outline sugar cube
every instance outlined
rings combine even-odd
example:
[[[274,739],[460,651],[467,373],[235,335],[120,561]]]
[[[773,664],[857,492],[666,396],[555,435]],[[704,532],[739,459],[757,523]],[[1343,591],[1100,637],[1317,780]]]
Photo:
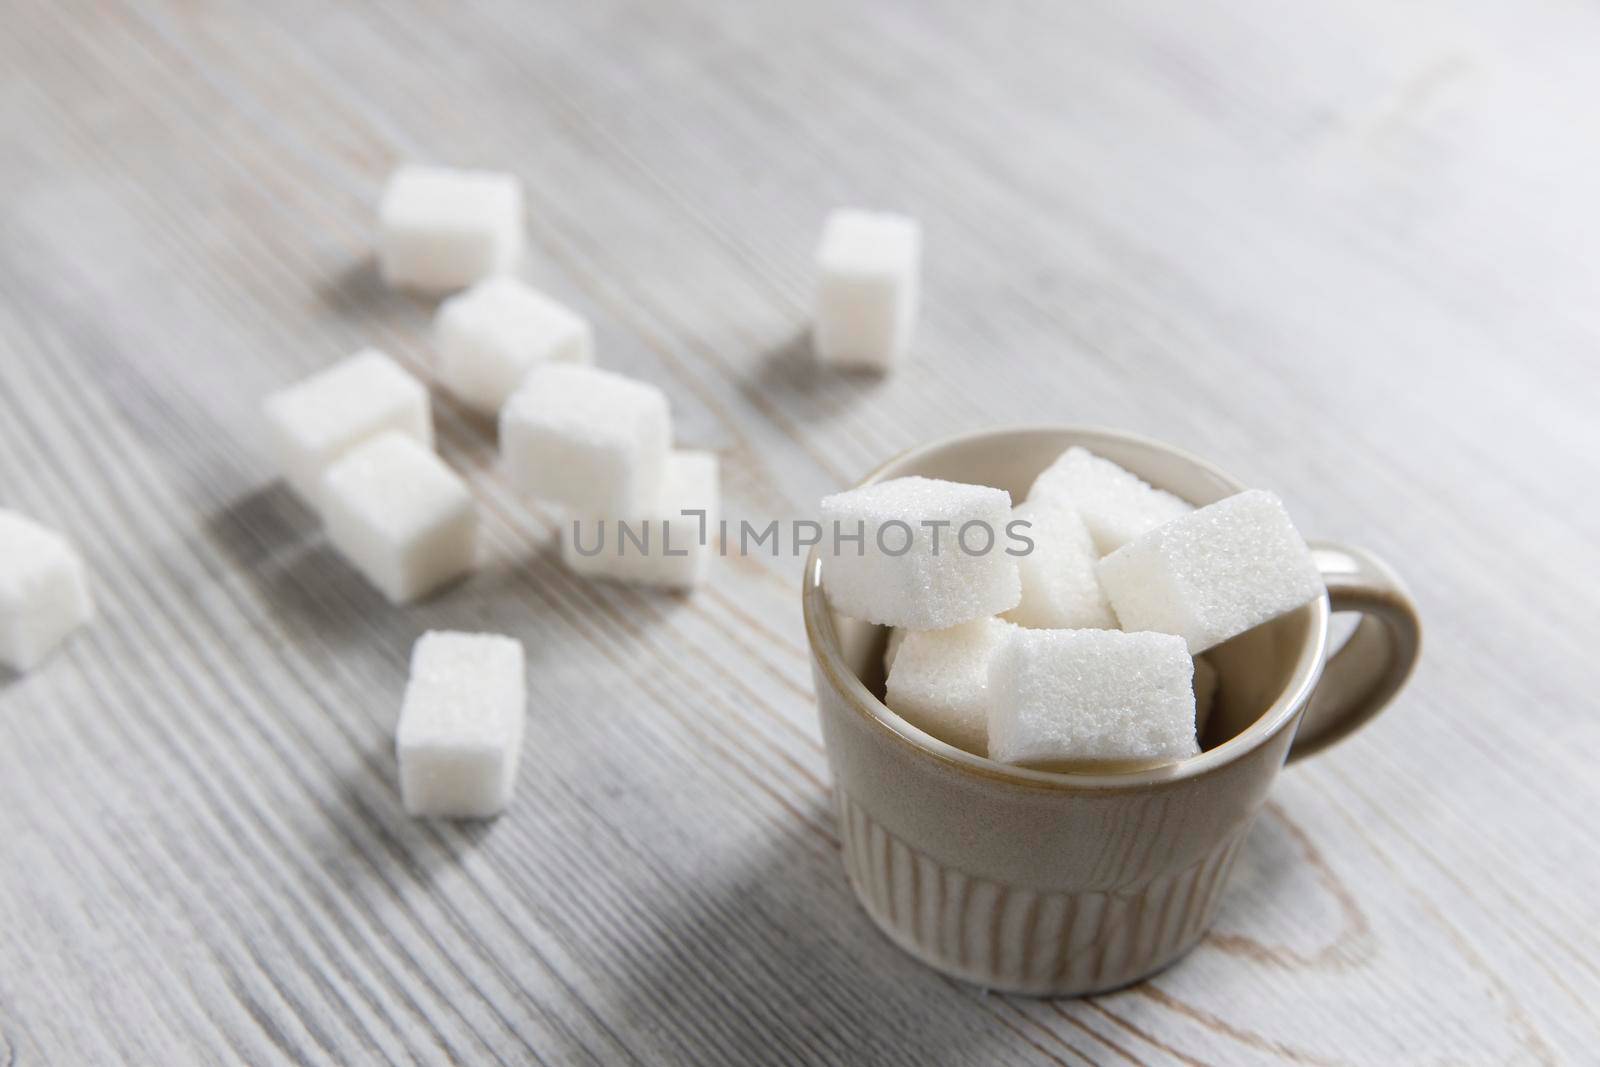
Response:
[[[668,401],[659,388],[596,368],[577,364],[540,364],[531,371],[500,412],[500,440],[509,479],[516,488],[534,497],[566,505],[579,515],[628,516],[643,514],[657,508],[671,435]]]
[[[354,449],[327,469],[319,493],[322,515],[329,541],[350,563],[393,602],[411,601],[470,571],[474,564],[477,519],[472,498],[464,483],[435,454],[407,435],[388,432]]]
[[[1060,455],[1034,482],[1026,501],[1066,503],[1076,510],[1088,528],[1101,555],[1108,554],[1144,532],[1192,510],[1192,506],[1175,495],[1152,487],[1127,470],[1081,447],[1073,446]]]
[[[1195,654],[1321,596],[1326,588],[1309,550],[1277,496],[1263,490],[1250,490],[1211,504],[1151,530],[1099,561],[1099,578],[1124,629],[1158,631],[1182,636]]]
[[[904,634],[886,682],[886,705],[913,725],[946,742],[982,756],[987,753],[989,702],[989,663],[1013,625],[997,618],[985,618],[937,631],[895,631]]]
[[[907,476],[828,496],[821,501],[823,574],[828,597],[835,610],[865,621],[917,630],[935,630],[994,615],[1016,606],[1021,595],[1019,574],[1007,531],[1011,516],[1009,493],[996,488]]]
[[[716,553],[716,533],[720,516],[718,461],[715,453],[683,450],[669,452],[664,471],[663,486],[655,506],[627,517],[569,517],[562,538],[562,559],[576,573],[663,588],[690,589],[704,582]]]
[[[520,756],[526,708],[524,649],[518,640],[502,635],[429,631],[414,644],[408,681],[397,728],[397,751],[403,804],[411,815],[450,818],[483,818],[499,814],[511,800]]]
[[[1196,711],[1195,715],[1197,736],[1203,735],[1209,720],[1220,683],[1218,671],[1207,659],[1201,656],[1195,656],[1194,661],[1193,687],[1195,695]]]
[[[1028,502],[1014,508],[1013,519],[1029,523],[1026,533],[1033,549],[1017,557],[1021,587],[1021,602],[1004,614],[1005,619],[1023,626],[1035,628],[1063,628],[1115,629],[1119,625],[1095,575],[1099,556],[1086,526],[1073,508],[1058,502]]]
[[[885,677],[892,671],[894,661],[900,647],[909,631],[899,628],[891,628],[887,638],[883,658],[883,666]]]
[[[267,397],[262,405],[280,471],[288,482],[308,503],[315,504],[318,486],[326,467],[356,445],[389,430],[408,434],[430,449],[433,439],[430,402],[426,388],[383,352],[368,348]]]
[[[525,243],[523,191],[519,181],[510,174],[407,164],[395,171],[387,182],[379,206],[378,262],[382,276],[389,285],[433,292],[463,288],[483,278],[512,271],[521,259]]]
[[[837,210],[828,216],[816,256],[819,279],[816,300],[813,339],[817,355],[823,363],[887,370],[903,358],[909,346],[918,302],[921,244],[920,225],[914,220],[900,215],[856,210]]]
[[[48,656],[73,630],[92,619],[94,611],[86,569],[76,550],[60,534],[16,512],[0,508],[0,663],[18,672],[30,670]]]
[[[1198,753],[1192,680],[1193,662],[1181,639],[1165,634],[1094,630],[1038,630],[1018,628],[1007,633],[990,664],[989,757],[1001,762],[1047,768],[1086,764],[1166,762]]]
[[[593,354],[592,331],[586,319],[516,278],[496,275],[443,302],[434,319],[435,380],[467,404],[485,413],[497,413],[533,365],[544,362],[592,363]]]

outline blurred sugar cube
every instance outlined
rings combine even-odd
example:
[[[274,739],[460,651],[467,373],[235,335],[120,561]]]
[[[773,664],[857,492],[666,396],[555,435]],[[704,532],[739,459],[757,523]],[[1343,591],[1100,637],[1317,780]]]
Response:
[[[321,478],[327,466],[358,444],[391,430],[409,435],[427,449],[433,446],[430,398],[425,387],[387,355],[370,347],[268,396],[262,405],[279,471],[294,490],[309,503],[315,505]]]
[[[381,275],[389,285],[431,292],[443,292],[463,288],[491,275],[507,273],[517,266],[524,250],[524,199],[520,181],[510,174],[406,164],[393,172],[386,185],[379,204],[377,254]]]
[[[0,509],[0,663],[18,672],[30,670],[44,660],[73,631],[91,619],[94,612],[87,571],[76,549],[59,533],[15,511]]]
[[[354,449],[327,469],[319,493],[321,512],[330,543],[392,602],[412,601],[469,572],[474,567],[477,523],[473,499],[461,479],[431,452],[409,436],[388,432]]]
[[[562,537],[562,560],[576,573],[654,587],[689,590],[705,582],[717,550],[717,529],[720,517],[718,460],[714,453],[678,449],[667,456],[661,490],[654,506],[629,516],[577,516],[568,518]]]
[[[434,375],[438,383],[471,407],[488,414],[497,413],[533,366],[546,362],[591,363],[593,358],[593,337],[589,323],[573,311],[516,278],[498,275],[442,302],[434,320]]]
[[[905,358],[912,337],[920,284],[921,231],[917,221],[897,214],[841,209],[828,216],[816,256],[818,278],[812,342],[820,362],[886,371]]]
[[[500,443],[507,475],[514,488],[535,498],[563,505],[582,516],[632,516],[646,513],[659,506],[663,475],[671,440],[670,412],[666,397],[657,387],[597,368],[574,364],[544,364],[536,366],[506,403],[500,415]]]

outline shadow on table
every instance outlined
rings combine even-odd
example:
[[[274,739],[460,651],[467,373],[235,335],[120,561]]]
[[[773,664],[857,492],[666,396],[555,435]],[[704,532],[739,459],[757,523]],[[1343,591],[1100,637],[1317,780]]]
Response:
[[[659,1042],[644,1058],[740,1062],[893,1063],[959,1064],[996,1062],[1017,1051],[1016,1035],[996,1021],[983,992],[943,978],[898,950],[867,918],[850,891],[833,835],[833,812],[820,797],[760,843],[731,855],[662,856],[651,871],[618,871],[627,897],[641,902],[607,929],[607,943],[593,948],[604,957],[629,960],[608,989],[602,1016],[627,1020]]]
[[[886,375],[870,370],[827,366],[819,362],[815,355],[810,330],[802,330],[785,342],[761,354],[753,373],[743,382],[743,391],[756,400],[805,398],[821,417],[830,418],[847,412],[868,398],[885,384]]]
[[[238,573],[249,579],[287,630],[296,635],[305,634],[335,652],[357,640],[388,607],[386,600],[334,551],[325,538],[317,517],[281,482],[273,482],[230,503],[207,517],[205,528],[208,539],[230,559]]]
[[[431,315],[436,301],[424,295],[388,286],[381,277],[375,257],[367,255],[350,263],[334,277],[320,284],[316,291],[318,299],[329,309],[342,318],[364,320],[376,317],[393,317],[399,315],[419,318]]]

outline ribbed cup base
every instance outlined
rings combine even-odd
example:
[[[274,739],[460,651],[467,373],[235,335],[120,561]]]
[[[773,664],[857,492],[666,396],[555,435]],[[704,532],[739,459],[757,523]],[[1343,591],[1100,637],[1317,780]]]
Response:
[[[1074,996],[1115,988],[1141,979],[1171,963],[1196,942],[1209,925],[1244,832],[1235,835],[1192,866],[1127,889],[1108,892],[1058,892],[1011,885],[973,876],[942,864],[894,837],[837,787],[835,791],[846,871],[857,895],[873,920],[902,948],[942,972],[988,988],[1036,995]]]

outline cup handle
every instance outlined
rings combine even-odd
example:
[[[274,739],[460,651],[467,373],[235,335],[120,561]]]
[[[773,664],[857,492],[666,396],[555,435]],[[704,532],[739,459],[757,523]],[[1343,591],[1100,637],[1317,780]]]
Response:
[[[1327,542],[1312,542],[1312,553],[1327,585],[1331,611],[1357,611],[1364,615],[1343,648],[1330,658],[1300,724],[1288,756],[1289,762],[1314,754],[1358,729],[1385,707],[1406,683],[1420,655],[1421,629],[1416,607],[1398,576],[1383,562],[1364,550]]]

